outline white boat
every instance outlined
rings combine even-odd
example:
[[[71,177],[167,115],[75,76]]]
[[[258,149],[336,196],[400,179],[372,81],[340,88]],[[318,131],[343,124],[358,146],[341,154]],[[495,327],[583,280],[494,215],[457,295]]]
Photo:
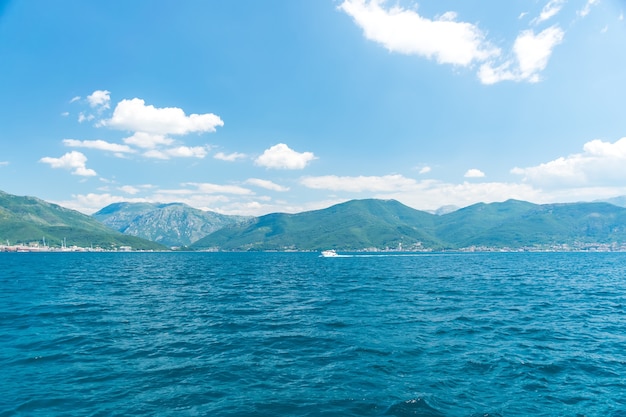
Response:
[[[325,250],[323,251],[322,251],[320,256],[323,257],[337,257],[339,256],[335,250]]]

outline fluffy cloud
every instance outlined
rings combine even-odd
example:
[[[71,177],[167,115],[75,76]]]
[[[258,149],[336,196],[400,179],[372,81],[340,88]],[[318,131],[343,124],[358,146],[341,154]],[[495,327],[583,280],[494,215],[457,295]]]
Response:
[[[492,62],[486,63],[482,65],[478,74],[481,81],[486,84],[493,84],[504,80],[537,82],[540,80],[539,73],[545,69],[554,48],[563,41],[564,33],[558,26],[553,26],[536,34],[531,30],[527,30],[520,33],[516,39],[513,48],[515,59],[506,61],[498,66],[494,66]]]
[[[223,126],[222,120],[214,114],[192,114],[187,116],[182,109],[173,107],[159,108],[145,104],[144,100],[135,98],[130,100],[122,100],[116,106],[111,117],[100,119],[94,126],[131,131],[131,135],[123,138],[124,144],[109,143],[101,140],[91,141],[81,141],[67,138],[64,142],[67,146],[88,148],[114,152],[119,157],[142,150],[144,157],[164,160],[177,157],[188,158],[205,158],[211,146],[186,146],[168,135],[185,135],[191,133],[214,132],[217,126]],[[93,121],[105,109],[110,108],[110,92],[106,90],[97,90],[85,98],[90,107],[96,109],[96,114],[80,112],[78,118],[78,122]],[[73,98],[71,102],[78,101],[82,99],[78,96]]]
[[[231,162],[235,161],[239,159],[243,159],[247,157],[247,155],[240,153],[235,152],[230,154],[226,154],[222,152],[219,152],[214,155],[214,158],[219,160]]]
[[[384,7],[386,0],[344,0],[339,8],[352,17],[358,26],[362,27],[365,37],[386,47],[389,51],[406,54],[412,54],[434,59],[439,63],[466,66],[479,62],[480,68],[477,75],[482,83],[489,84],[505,81],[516,81],[539,82],[539,73],[545,69],[554,48],[563,41],[564,31],[556,25],[535,34],[533,30],[526,30],[519,33],[513,45],[511,53],[503,55],[501,50],[488,41],[484,33],[474,24],[457,21],[456,12],[447,12],[435,19],[430,19],[420,15],[417,11],[395,6]],[[560,12],[567,0],[550,0],[544,7],[539,16],[530,23],[537,24],[552,18]],[[599,0],[587,0],[586,10]]]
[[[116,195],[108,193],[93,193],[72,195],[72,199],[67,201],[55,201],[56,204],[79,211],[86,214],[91,214],[112,203],[123,202],[138,203],[142,202],[159,203],[183,203],[202,210],[209,210],[226,214],[249,215],[261,215],[278,211],[295,212],[304,211],[302,206],[269,205],[264,198],[255,199],[251,196],[236,197],[233,201],[229,196],[222,194],[212,194],[202,193],[192,190],[158,190],[145,197],[130,197],[126,195]]]
[[[485,37],[478,27],[469,23],[456,21],[456,15],[453,11],[445,13],[439,19],[433,20],[420,16],[416,11],[403,9],[398,6],[385,9],[380,5],[384,2],[373,0],[368,2],[364,0],[346,0],[338,7],[351,16],[354,20],[363,30],[366,38],[384,45],[388,50],[405,54],[414,54],[436,59],[438,63],[443,63],[467,66],[476,61],[483,61],[489,57],[499,54],[499,50],[486,42]]]
[[[280,185],[268,180],[259,179],[255,178],[251,178],[246,180],[246,184],[248,184],[263,188],[274,191],[283,192],[289,191],[289,188]]]
[[[131,195],[134,195],[140,192],[140,189],[136,187],[128,185],[117,188],[119,189],[119,190]]]
[[[172,144],[174,140],[163,135],[158,134],[154,134],[143,132],[136,132],[131,136],[123,139],[126,144],[146,149],[152,149],[157,147],[163,145],[167,146]]]
[[[436,181],[421,181],[409,192],[394,192],[376,195],[377,198],[391,198],[396,199],[409,206],[424,210],[434,210],[446,205],[451,205],[463,207],[480,202],[486,203],[516,199],[540,203],[555,202],[554,195],[543,194],[527,184],[496,182],[464,182],[459,184]]]
[[[80,194],[72,195],[73,200],[63,201],[56,201],[55,203],[65,207],[73,209],[89,215],[113,203],[126,202],[130,203],[147,202],[157,202],[142,198],[128,198],[128,196],[118,196],[107,193],[97,194],[99,193],[90,193],[86,194]]]
[[[53,168],[59,168],[71,170],[73,175],[86,176],[94,176],[98,174],[94,170],[86,168],[86,163],[87,159],[85,155],[77,151],[72,151],[65,154],[59,158],[45,157],[40,159],[40,162],[48,164]]]
[[[517,38],[514,45],[514,50],[519,66],[521,78],[534,81],[538,78],[537,73],[544,70],[554,47],[562,42],[565,33],[557,26],[553,26],[544,30],[536,35],[530,30],[522,32]]]
[[[134,153],[135,151],[128,146],[119,144],[111,143],[101,140],[86,140],[82,141],[73,139],[64,139],[63,142],[66,146],[75,147],[95,149],[113,152],[118,153]]]
[[[322,189],[334,191],[361,192],[391,192],[412,189],[418,183],[413,179],[407,178],[401,175],[395,174],[396,175],[376,176],[357,176],[353,177],[347,176],[338,176],[332,175],[312,177],[306,177],[300,180],[301,184],[309,188],[316,189]]]
[[[485,175],[481,170],[477,169],[469,169],[464,175],[464,177],[469,178],[480,178],[485,177]]]
[[[173,134],[180,135],[196,132],[214,132],[218,126],[223,126],[223,121],[216,115],[211,113],[186,115],[182,109],[173,107],[163,108],[157,108],[151,105],[146,105],[143,99],[135,98],[130,100],[126,99],[119,102],[116,107],[111,118],[100,122],[99,125],[117,129],[161,135]]]
[[[460,184],[447,183],[434,180],[425,180],[419,181],[396,174],[383,176],[363,176],[351,177],[327,176],[303,178],[301,182],[304,186],[315,189],[337,192],[372,193],[368,196],[373,198],[390,199],[395,199],[415,208],[426,210],[434,210],[445,205],[454,205],[462,207],[479,202],[486,202],[503,201],[510,198],[539,202],[554,201],[552,195],[548,196],[541,193],[528,184],[485,182],[464,182]]]
[[[419,171],[419,173],[420,175],[425,174],[431,172],[431,167],[427,166],[423,166]]]
[[[583,152],[556,159],[533,167],[521,168],[516,167],[510,172],[523,176],[524,181],[543,187],[601,187],[622,184],[626,174],[626,137],[620,139],[614,143],[606,142],[597,139],[584,144]]]
[[[87,96],[87,100],[89,104],[92,108],[97,108],[101,111],[110,108],[110,92],[106,90],[95,90],[91,95]]]
[[[184,146],[181,146],[172,148],[159,150],[154,149],[146,152],[143,155],[148,158],[162,159],[165,160],[169,159],[173,157],[196,158],[202,159],[206,156],[208,152],[208,148],[205,146],[190,147]]]
[[[306,167],[310,161],[316,159],[315,155],[310,152],[304,152],[300,153],[290,149],[286,144],[280,143],[264,151],[264,153],[255,160],[255,164],[261,166],[268,168],[283,169],[302,169]]]

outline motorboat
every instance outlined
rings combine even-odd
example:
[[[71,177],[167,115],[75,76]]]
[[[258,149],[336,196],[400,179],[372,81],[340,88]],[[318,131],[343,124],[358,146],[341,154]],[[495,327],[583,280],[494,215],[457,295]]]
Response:
[[[322,251],[320,256],[323,257],[337,257],[339,256],[336,251],[331,249],[332,250],[326,250]]]

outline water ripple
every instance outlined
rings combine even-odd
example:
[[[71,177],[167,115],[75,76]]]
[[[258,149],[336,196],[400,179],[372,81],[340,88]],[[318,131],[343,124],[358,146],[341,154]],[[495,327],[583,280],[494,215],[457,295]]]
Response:
[[[626,352],[626,254],[427,254],[397,257],[377,256],[325,259],[313,254],[281,254],[157,253],[153,254],[0,254],[0,371],[5,395],[0,397],[0,416],[94,415],[233,416],[484,416],[626,415]]]

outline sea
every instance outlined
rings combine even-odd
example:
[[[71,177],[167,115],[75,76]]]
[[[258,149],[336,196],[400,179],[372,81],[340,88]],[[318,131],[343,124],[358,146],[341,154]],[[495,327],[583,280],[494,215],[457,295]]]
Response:
[[[626,253],[359,253],[324,259],[316,253],[171,253],[0,253],[0,416],[517,416],[626,416]]]

